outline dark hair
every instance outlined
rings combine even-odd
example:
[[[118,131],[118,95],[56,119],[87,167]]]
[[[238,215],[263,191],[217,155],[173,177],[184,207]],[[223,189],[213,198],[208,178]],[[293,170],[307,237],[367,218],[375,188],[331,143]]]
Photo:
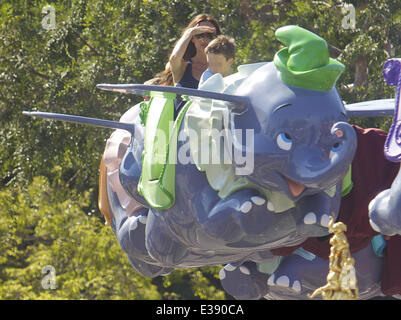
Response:
[[[227,60],[235,57],[236,46],[235,41],[232,37],[227,36],[223,35],[220,35],[215,39],[211,41],[205,49],[205,53],[220,54],[222,54]]]
[[[172,86],[174,85],[173,81],[172,72],[170,66],[168,66],[165,70],[158,73],[154,75],[155,76],[151,79],[146,81],[144,84],[153,85],[157,85]]]
[[[213,24],[216,30],[216,35],[220,35],[221,33],[220,27],[218,22],[216,19],[209,15],[205,14],[200,14],[196,16],[195,16],[184,30],[183,33],[187,30],[196,26],[200,23],[205,21],[209,22]],[[195,46],[191,41],[188,45],[183,57],[184,60],[188,60],[196,55],[196,50]]]

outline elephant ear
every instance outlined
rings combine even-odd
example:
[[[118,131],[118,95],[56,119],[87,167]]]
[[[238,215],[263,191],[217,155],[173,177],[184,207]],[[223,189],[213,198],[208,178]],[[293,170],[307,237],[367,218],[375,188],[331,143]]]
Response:
[[[298,87],[312,90],[327,91],[331,90],[335,85],[338,78],[345,69],[344,65],[336,60],[329,57],[328,45],[324,39],[309,31],[298,26],[291,25],[277,29],[275,34],[277,39],[288,46],[277,52],[274,58],[274,63],[276,67],[280,72],[281,79],[284,83]]]

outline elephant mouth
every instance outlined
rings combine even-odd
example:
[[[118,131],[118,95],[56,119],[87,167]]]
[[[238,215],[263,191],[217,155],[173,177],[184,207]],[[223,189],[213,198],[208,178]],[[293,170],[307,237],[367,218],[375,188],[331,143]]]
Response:
[[[306,189],[305,185],[298,183],[286,177],[284,177],[284,180],[287,182],[289,189],[290,192],[293,197],[296,198],[300,195],[301,195],[304,190]]]

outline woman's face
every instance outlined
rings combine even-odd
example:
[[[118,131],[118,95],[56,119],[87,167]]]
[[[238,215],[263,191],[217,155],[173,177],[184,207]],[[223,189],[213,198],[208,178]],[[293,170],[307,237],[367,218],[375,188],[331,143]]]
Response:
[[[192,41],[194,44],[197,50],[202,50],[200,51],[204,52],[204,50],[211,41],[215,38],[216,34],[214,33],[209,33],[205,32],[194,36],[192,39]],[[206,26],[215,29],[215,27],[212,22],[207,21],[203,21],[199,23],[198,22],[197,26]]]

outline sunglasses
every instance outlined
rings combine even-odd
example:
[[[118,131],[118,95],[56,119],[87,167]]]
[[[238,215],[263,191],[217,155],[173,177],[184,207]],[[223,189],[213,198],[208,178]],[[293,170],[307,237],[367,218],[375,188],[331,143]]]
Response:
[[[215,35],[211,33],[201,33],[203,34],[199,34],[195,35],[196,39],[208,38],[209,40],[213,40],[215,37]]]

